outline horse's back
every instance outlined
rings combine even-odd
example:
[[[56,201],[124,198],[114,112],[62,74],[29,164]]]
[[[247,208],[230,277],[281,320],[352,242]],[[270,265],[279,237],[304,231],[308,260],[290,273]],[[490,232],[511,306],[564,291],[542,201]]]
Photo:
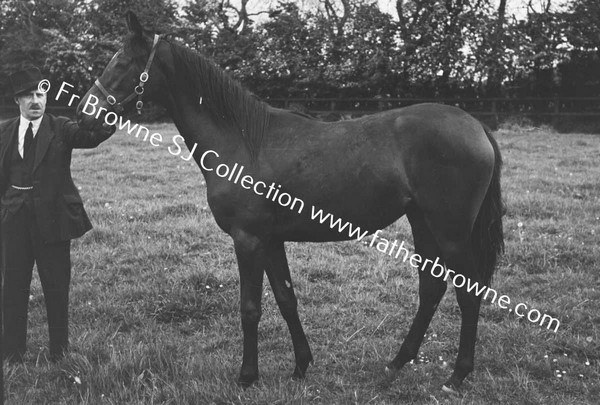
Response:
[[[404,172],[407,179],[420,177],[418,171],[430,171],[440,167],[456,167],[469,172],[482,171],[485,177],[491,175],[494,159],[494,152],[481,123],[469,114],[458,108],[441,104],[426,103],[390,110],[360,118],[354,121],[362,127],[359,136],[363,138],[363,158],[372,161],[383,169],[391,165]]]
[[[488,144],[482,124],[470,114],[459,108],[442,104],[430,103],[423,103],[390,110],[356,119],[365,127],[371,127],[370,131],[376,131],[380,133],[386,133],[387,129],[380,127],[379,123],[392,130],[396,139],[409,140],[416,138],[430,142],[442,142],[449,138],[453,143],[463,141],[471,143],[477,143]]]
[[[414,106],[386,111],[352,120],[333,122],[323,122],[285,115],[281,116],[281,134],[272,142],[268,151],[277,150],[277,154],[269,153],[269,168],[272,173],[279,173],[274,182],[285,185],[289,193],[366,229],[383,228],[405,213],[408,205],[412,202],[427,204],[424,200],[439,200],[446,195],[472,194],[471,189],[481,190],[487,187],[493,166],[493,151],[479,122],[460,109],[438,104],[420,104]],[[299,240],[309,240],[298,235],[314,234],[316,223],[311,221],[302,226],[307,232],[299,232],[297,223],[291,226]],[[290,225],[295,222],[292,213],[282,213]],[[325,238],[343,239],[343,235],[330,235]]]

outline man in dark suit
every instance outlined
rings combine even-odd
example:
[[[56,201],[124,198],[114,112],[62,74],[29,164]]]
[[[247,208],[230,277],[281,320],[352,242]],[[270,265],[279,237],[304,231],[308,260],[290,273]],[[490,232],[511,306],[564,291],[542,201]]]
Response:
[[[103,126],[90,131],[80,129],[77,123],[66,118],[45,114],[46,94],[37,87],[42,79],[39,69],[32,67],[10,75],[15,101],[20,107],[20,116],[0,125],[0,245],[2,272],[4,284],[2,293],[4,337],[3,346],[5,358],[14,362],[22,361],[26,349],[27,309],[30,293],[30,285],[34,261],[37,267],[43,289],[48,319],[50,360],[56,361],[62,358],[68,346],[68,296],[71,272],[70,251],[70,240],[79,237],[92,228],[79,194],[72,180],[70,169],[72,148],[94,148],[114,133],[114,127]]]

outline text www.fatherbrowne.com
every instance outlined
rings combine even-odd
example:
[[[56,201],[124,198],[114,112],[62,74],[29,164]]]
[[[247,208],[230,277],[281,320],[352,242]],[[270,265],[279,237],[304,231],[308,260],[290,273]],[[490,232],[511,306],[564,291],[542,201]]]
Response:
[[[404,240],[399,245],[396,239],[390,246],[390,242],[386,238],[377,237],[380,231],[376,231],[372,236],[369,246],[373,246],[376,240],[378,240],[376,247],[378,251],[397,258],[403,254],[403,262],[409,261],[411,266],[424,271],[428,264],[431,264],[430,273],[433,277],[439,278],[443,276],[443,281],[451,280],[452,284],[457,288],[466,288],[468,292],[473,293],[479,297],[485,292],[483,296],[483,300],[488,300],[488,295],[493,295],[491,298],[491,304],[495,303],[501,308],[513,312],[520,318],[526,317],[529,322],[538,324],[550,330],[554,324],[553,330],[556,334],[561,322],[547,314],[543,314],[536,309],[532,309],[528,310],[528,306],[524,303],[519,303],[512,307],[510,297],[503,295],[497,299],[497,291],[484,285],[480,286],[478,282],[472,282],[472,280],[439,263],[437,256],[434,262],[429,259],[424,259],[416,253],[409,256],[410,252],[404,246]]]
[[[350,239],[355,239],[370,247],[374,246],[381,253],[398,258],[403,254],[403,262],[408,261],[411,266],[425,271],[428,264],[432,264],[429,271],[433,277],[441,278],[445,281],[451,280],[452,284],[457,288],[466,288],[468,292],[480,296],[485,300],[491,299],[491,303],[495,303],[501,308],[513,312],[520,318],[526,317],[528,321],[550,329],[554,326],[554,333],[558,330],[560,323],[558,319],[542,313],[536,309],[529,309],[525,303],[519,303],[512,308],[510,297],[503,295],[498,298],[497,291],[472,280],[440,263],[440,259],[436,257],[435,261],[425,258],[425,261],[417,252],[409,256],[409,250],[404,247],[404,240],[399,245],[397,240],[392,242],[379,236],[381,230],[377,230],[371,237],[370,243],[364,239],[369,232],[344,220],[322,210],[312,204],[311,209],[311,219],[325,225],[340,233],[346,232]],[[200,158],[200,167],[207,171],[214,171],[216,175],[236,184],[240,181],[242,187],[274,202],[285,208],[302,213],[305,206],[304,201],[280,190],[281,186],[272,183],[268,186],[264,181],[256,181],[249,175],[242,176],[245,167],[236,163],[231,167],[224,163],[216,165],[209,165],[208,160],[209,155],[219,158],[219,154],[213,150],[207,150]]]
[[[403,262],[408,261],[412,267],[425,271],[428,264],[432,264],[429,271],[433,277],[439,278],[443,277],[444,282],[449,280],[457,288],[465,288],[470,293],[487,301],[491,295],[491,303],[516,314],[520,318],[526,317],[529,322],[539,324],[556,333],[560,325],[560,321],[535,309],[529,309],[527,305],[521,302],[511,307],[510,297],[503,295],[498,298],[497,291],[484,285],[474,282],[469,278],[448,268],[437,258],[433,261],[422,257],[416,253],[411,254],[402,241],[399,245],[397,239],[392,242],[380,236],[381,230],[377,230],[371,237],[370,243],[364,239],[369,232],[329,213],[311,205],[311,219],[325,225],[340,233],[347,232],[350,239],[355,239],[370,247],[374,247],[380,252],[397,259],[403,254]],[[256,181],[249,175],[242,176],[245,167],[236,163],[230,168],[225,162],[215,166],[208,165],[207,156],[214,155],[217,159],[219,155],[215,150],[206,150],[200,158],[200,167],[209,172],[214,170],[216,175],[236,184],[239,180],[240,186],[274,202],[285,208],[302,213],[305,206],[304,201],[280,190],[282,186],[272,183],[268,186],[264,181]],[[137,124],[132,127],[129,120],[123,122],[123,118],[112,112],[107,112],[103,120],[110,125],[118,125],[120,130],[127,127],[127,133],[132,134]],[[99,99],[91,95],[83,109],[83,113],[98,117],[104,108],[95,109]],[[177,156],[183,150],[176,140],[183,141],[183,136],[175,135],[172,140],[177,150],[168,149],[172,155]],[[150,134],[149,142],[154,146],[159,146],[163,140],[159,133]],[[63,93],[68,93],[64,86],[74,87],[64,81],[56,97],[57,101]],[[145,129],[144,142],[148,137],[150,132],[147,128],[140,125],[136,133],[136,139],[141,131]],[[194,145],[187,158],[180,156],[183,160],[190,160],[198,145]],[[69,105],[73,102],[76,95],[72,95]]]

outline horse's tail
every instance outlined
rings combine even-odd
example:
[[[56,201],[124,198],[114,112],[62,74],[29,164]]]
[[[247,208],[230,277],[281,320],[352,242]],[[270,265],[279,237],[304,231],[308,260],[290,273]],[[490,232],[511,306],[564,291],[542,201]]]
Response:
[[[502,199],[500,179],[501,175],[502,159],[498,144],[492,135],[490,129],[484,125],[484,129],[488,139],[492,145],[494,152],[494,165],[492,178],[488,188],[474,225],[471,237],[476,264],[482,281],[485,285],[489,286],[495,269],[498,256],[504,252],[504,246],[502,217],[506,211],[505,206]]]

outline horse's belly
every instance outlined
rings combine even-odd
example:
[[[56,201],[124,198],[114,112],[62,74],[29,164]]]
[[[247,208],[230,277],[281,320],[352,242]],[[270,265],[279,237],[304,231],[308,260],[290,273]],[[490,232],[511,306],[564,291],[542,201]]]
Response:
[[[278,238],[291,241],[337,241],[353,239],[358,239],[379,229],[383,229],[404,215],[408,199],[397,195],[378,195],[374,194],[367,197],[354,195],[341,198],[335,203],[328,201],[322,204],[314,203],[306,203],[302,212],[293,211],[287,212],[279,210],[275,221],[274,232]]]

